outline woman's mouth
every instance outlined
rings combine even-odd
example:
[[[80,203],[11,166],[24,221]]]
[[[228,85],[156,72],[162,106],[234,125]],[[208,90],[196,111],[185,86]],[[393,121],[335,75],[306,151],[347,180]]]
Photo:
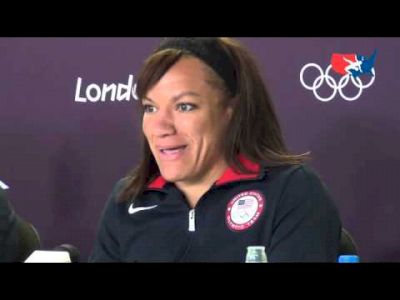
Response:
[[[187,145],[180,145],[182,146],[163,147],[159,147],[160,157],[163,160],[175,160],[180,159],[183,155],[187,147]]]

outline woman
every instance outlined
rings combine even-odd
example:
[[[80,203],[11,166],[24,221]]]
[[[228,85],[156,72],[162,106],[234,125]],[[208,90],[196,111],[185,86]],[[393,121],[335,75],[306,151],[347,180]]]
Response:
[[[142,124],[144,137],[142,161],[131,174],[117,183],[103,213],[97,237],[90,260],[94,262],[113,261],[136,262],[244,262],[247,246],[256,245],[265,246],[269,262],[336,261],[341,227],[339,214],[325,187],[316,174],[302,163],[307,155],[291,155],[286,151],[278,121],[268,94],[255,62],[246,49],[235,40],[227,38],[167,38],[146,61],[138,79],[137,91],[142,107]]]

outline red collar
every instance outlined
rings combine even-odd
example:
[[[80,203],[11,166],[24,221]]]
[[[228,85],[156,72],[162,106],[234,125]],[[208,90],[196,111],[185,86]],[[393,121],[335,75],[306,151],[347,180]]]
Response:
[[[226,169],[222,175],[215,183],[216,186],[220,186],[229,183],[239,181],[259,178],[261,167],[259,164],[253,162],[246,158],[242,155],[238,155],[239,160],[245,168],[253,173],[247,174],[243,173],[239,171],[235,171],[233,168],[229,167]],[[146,189],[163,189],[168,182],[160,175],[148,184]]]

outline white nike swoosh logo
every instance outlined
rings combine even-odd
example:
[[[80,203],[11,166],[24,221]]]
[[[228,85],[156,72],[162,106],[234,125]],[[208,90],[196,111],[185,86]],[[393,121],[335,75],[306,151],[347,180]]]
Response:
[[[152,209],[158,206],[159,205],[155,205],[146,207],[139,207],[133,208],[133,204],[132,203],[129,207],[129,211],[128,209],[129,214],[133,214],[139,211]]]
[[[0,182],[0,188],[2,188],[4,190],[9,189],[9,188],[6,184],[1,181]]]

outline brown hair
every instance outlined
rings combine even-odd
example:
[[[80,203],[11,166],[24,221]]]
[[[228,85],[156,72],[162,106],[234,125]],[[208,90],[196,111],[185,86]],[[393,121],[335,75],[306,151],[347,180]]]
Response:
[[[289,154],[284,143],[279,123],[270,98],[255,60],[247,50],[236,40],[229,38],[219,38],[218,42],[229,57],[234,67],[237,87],[236,95],[227,95],[226,99],[229,99],[234,107],[224,145],[224,154],[228,165],[245,173],[250,173],[238,160],[239,153],[254,162],[270,167],[287,165],[300,164],[308,157],[308,153],[297,155]],[[147,93],[178,60],[185,56],[193,56],[189,51],[174,49],[165,49],[153,53],[145,62],[139,74],[137,84],[137,94],[140,100],[144,98]],[[126,184],[119,197],[120,201],[125,201],[135,197],[143,192],[147,184],[160,173],[147,141],[142,132],[142,158],[137,167],[128,175]],[[221,90],[226,94],[230,94],[225,86],[221,86]],[[141,117],[143,117],[143,109],[141,104]],[[223,84],[223,80],[218,80],[219,82]],[[214,73],[219,79],[218,75]]]

